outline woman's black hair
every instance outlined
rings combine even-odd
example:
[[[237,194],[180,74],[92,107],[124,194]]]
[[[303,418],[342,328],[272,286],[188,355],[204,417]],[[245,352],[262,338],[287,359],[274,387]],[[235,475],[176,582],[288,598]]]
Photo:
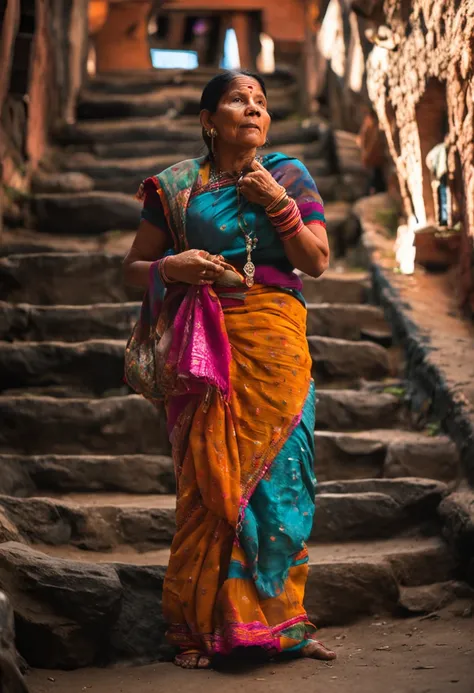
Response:
[[[236,78],[240,76],[250,77],[258,82],[266,98],[267,95],[265,84],[261,76],[245,69],[239,70],[226,71],[215,76],[205,86],[201,96],[200,105],[200,110],[208,110],[211,114],[216,112],[220,100],[227,90],[231,82]],[[202,135],[210,155],[212,152],[212,143],[211,139],[206,133],[203,127]]]

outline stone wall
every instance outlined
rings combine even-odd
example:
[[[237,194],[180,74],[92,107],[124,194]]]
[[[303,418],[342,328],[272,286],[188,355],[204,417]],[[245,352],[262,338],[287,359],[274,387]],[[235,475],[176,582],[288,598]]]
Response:
[[[368,10],[369,22],[376,25],[385,45],[376,45],[370,54],[367,66],[367,83],[369,95],[385,133],[396,168],[406,214],[417,228],[435,222],[435,209],[429,171],[425,162],[426,155],[433,145],[444,141],[448,151],[449,184],[460,212],[462,227],[460,301],[464,308],[474,314],[474,257],[473,252],[474,230],[474,3],[470,0],[387,0],[364,4],[373,6]]]
[[[76,97],[85,76],[85,64],[87,49],[87,10],[88,0],[32,0],[26,3],[15,0],[8,0],[1,25],[0,100],[0,152],[2,164],[0,174],[0,221],[5,215],[13,221],[16,217],[16,198],[28,190],[31,176],[37,168],[46,151],[51,131],[60,122],[72,122],[75,116]],[[25,30],[31,31],[31,42],[25,41]],[[19,81],[25,84],[19,88],[18,65],[22,70]]]

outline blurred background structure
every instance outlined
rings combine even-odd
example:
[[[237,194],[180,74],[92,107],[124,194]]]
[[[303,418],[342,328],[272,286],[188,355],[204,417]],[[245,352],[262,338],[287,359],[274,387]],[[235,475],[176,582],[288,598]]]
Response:
[[[388,185],[393,192],[399,189],[406,225],[412,240],[418,231],[419,258],[432,251],[441,264],[460,259],[459,302],[468,313],[474,311],[473,264],[474,206],[473,83],[473,7],[471,2],[380,0],[237,0],[223,5],[215,0],[3,0],[1,17],[2,55],[0,85],[2,176],[2,208],[7,211],[13,191],[29,192],[32,178],[46,156],[57,131],[76,122],[78,101],[93,75],[129,74],[153,70],[193,68],[212,70],[239,66],[267,73],[285,69],[292,77],[292,105],[301,115],[321,114],[335,129],[361,133],[362,159],[371,173],[374,192]]]
[[[40,0],[0,0],[0,584],[14,607],[18,650],[31,666],[69,669],[123,662],[143,662],[169,658],[159,597],[174,529],[174,473],[164,416],[123,384],[123,348],[140,311],[141,293],[122,284],[122,261],[138,225],[141,204],[133,197],[142,179],[204,152],[198,109],[203,86],[220,68],[256,68],[265,77],[273,120],[267,152],[279,150],[303,160],[324,198],[332,267],[320,278],[302,277],[308,308],[307,333],[318,397],[316,428],[317,517],[310,543],[310,577],[306,599],[309,616],[319,625],[343,625],[370,614],[420,615],[473,596],[474,580],[474,219],[474,3],[470,0]]]

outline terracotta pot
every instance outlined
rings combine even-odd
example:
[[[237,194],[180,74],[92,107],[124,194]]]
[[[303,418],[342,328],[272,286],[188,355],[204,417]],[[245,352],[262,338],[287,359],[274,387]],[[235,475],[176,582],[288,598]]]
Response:
[[[461,234],[458,232],[452,232],[448,231],[444,232],[437,228],[429,228],[420,230],[415,233],[416,263],[429,269],[444,269],[456,263],[458,259],[461,240]]]

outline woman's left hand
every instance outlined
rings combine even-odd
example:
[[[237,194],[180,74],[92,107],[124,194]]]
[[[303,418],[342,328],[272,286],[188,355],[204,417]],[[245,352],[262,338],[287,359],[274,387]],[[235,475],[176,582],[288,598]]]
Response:
[[[242,193],[250,202],[259,204],[266,207],[282,193],[282,186],[274,179],[270,172],[265,169],[258,161],[254,160],[251,165],[251,171],[243,176],[238,183],[238,187]]]

